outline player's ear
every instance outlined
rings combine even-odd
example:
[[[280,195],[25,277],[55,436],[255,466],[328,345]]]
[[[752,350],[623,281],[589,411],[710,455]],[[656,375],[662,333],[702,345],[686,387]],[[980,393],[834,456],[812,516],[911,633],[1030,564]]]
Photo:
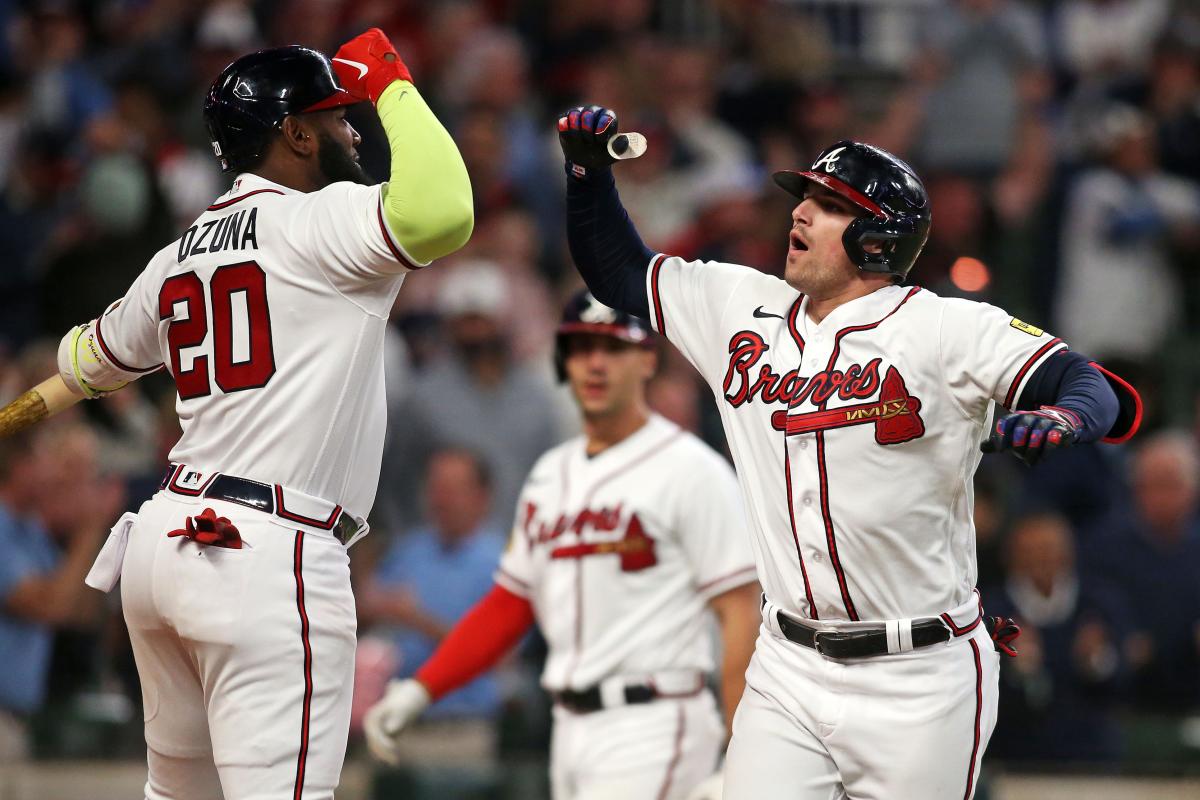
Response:
[[[295,115],[290,115],[283,118],[281,125],[281,133],[285,144],[291,152],[300,157],[309,157],[317,152],[317,144],[316,131],[309,125],[307,120]]]

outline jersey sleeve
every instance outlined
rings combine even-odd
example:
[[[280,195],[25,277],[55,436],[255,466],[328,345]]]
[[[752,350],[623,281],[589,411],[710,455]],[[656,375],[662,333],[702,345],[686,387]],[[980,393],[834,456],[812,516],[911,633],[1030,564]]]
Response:
[[[348,182],[339,182],[298,198],[289,219],[285,233],[287,239],[300,254],[324,271],[338,287],[351,286],[420,269],[429,264],[416,261],[397,241],[384,220],[382,202],[382,185],[364,186]]]
[[[647,290],[653,328],[680,350],[710,384],[721,379],[728,357],[725,344],[728,338],[721,324],[724,313],[738,286],[749,277],[757,273],[748,267],[716,262],[686,261],[680,257],[658,254],[652,260],[647,275]]]
[[[535,576],[531,544],[527,531],[527,521],[530,515],[530,503],[523,493],[517,508],[516,516],[508,543],[500,559],[499,565],[494,575],[495,582],[512,593],[526,599],[532,599]]]
[[[124,373],[123,380],[132,380],[163,367],[163,358],[159,337],[160,316],[159,297],[164,271],[158,267],[158,259],[165,257],[160,253],[133,283],[123,298],[111,304],[96,320],[93,327],[94,337],[106,367]],[[171,309],[166,309],[166,315],[170,317]]]
[[[1033,372],[1051,355],[1068,347],[1062,340],[991,305],[964,300],[945,300],[939,328],[940,362],[951,394],[962,411],[970,418],[983,419],[991,400],[1011,410]]]
[[[756,581],[756,573],[740,491],[732,468],[714,452],[702,452],[689,459],[690,468],[675,500],[677,510],[676,521],[679,541],[693,573],[697,591],[706,601],[728,590]]]

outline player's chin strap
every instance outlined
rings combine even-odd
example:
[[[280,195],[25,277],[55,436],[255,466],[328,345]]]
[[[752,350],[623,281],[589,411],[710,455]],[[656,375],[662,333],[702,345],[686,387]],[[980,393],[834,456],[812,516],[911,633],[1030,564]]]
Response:
[[[991,637],[996,650],[1006,656],[1011,657],[1017,656],[1018,652],[1013,643],[1019,637],[1021,630],[1019,626],[1013,619],[1006,617],[984,615],[983,620],[986,629]]]

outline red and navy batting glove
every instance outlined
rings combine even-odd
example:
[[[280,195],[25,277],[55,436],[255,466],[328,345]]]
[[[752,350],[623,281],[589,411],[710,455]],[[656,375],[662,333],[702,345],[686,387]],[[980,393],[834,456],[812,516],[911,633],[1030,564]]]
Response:
[[[1079,432],[1084,427],[1075,412],[1055,406],[1041,406],[1037,411],[1020,411],[998,418],[989,438],[980,445],[984,454],[1008,450],[1031,466],[1036,463],[1049,451],[1068,446],[1077,440]]]
[[[616,113],[599,105],[572,107],[558,118],[559,141],[565,157],[575,175],[582,177],[589,170],[607,168],[617,160],[608,152],[608,142],[618,133],[618,123]]]
[[[1021,630],[1018,624],[1010,618],[998,616],[984,616],[984,624],[992,639],[995,649],[999,652],[1009,657],[1016,657],[1018,652],[1012,643],[1020,636]]]
[[[385,34],[378,28],[372,28],[340,46],[332,61],[333,67],[344,88],[357,98],[375,103],[386,88],[397,79],[413,83],[408,69]]]

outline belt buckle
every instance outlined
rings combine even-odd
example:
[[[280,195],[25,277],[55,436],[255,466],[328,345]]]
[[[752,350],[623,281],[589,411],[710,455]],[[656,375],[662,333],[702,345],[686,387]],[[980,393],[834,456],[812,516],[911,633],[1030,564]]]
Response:
[[[823,630],[815,630],[813,634],[813,649],[821,655],[825,657],[830,657],[824,650],[821,643],[821,638],[822,634],[831,633],[831,631]]]

